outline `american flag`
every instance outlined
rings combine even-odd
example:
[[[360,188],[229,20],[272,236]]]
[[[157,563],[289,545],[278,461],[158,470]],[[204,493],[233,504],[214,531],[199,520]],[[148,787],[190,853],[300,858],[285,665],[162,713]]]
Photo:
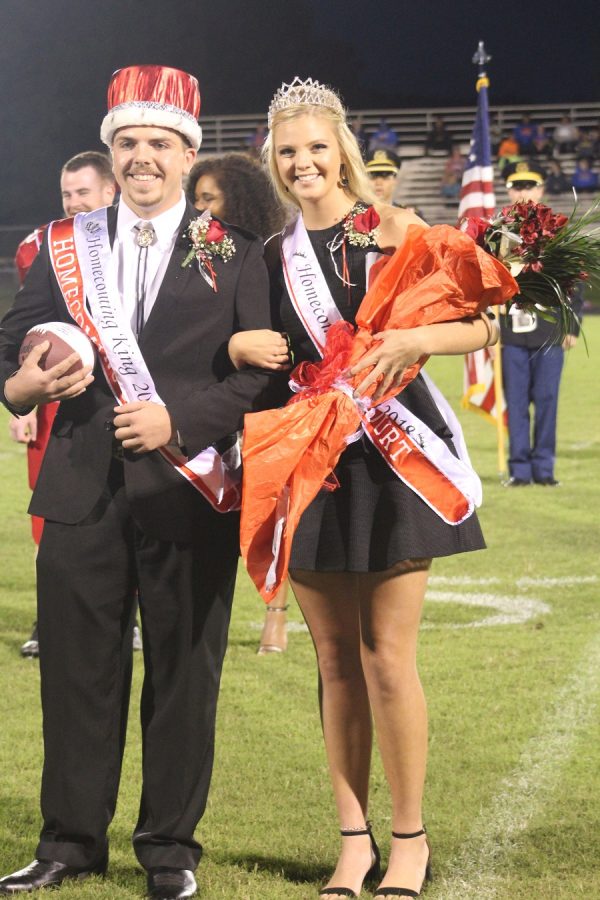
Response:
[[[477,112],[466,165],[463,175],[458,216],[459,220],[466,216],[476,216],[488,219],[495,209],[494,181],[489,134],[488,90],[489,82],[485,75],[480,75],[477,81],[478,101]]]
[[[466,216],[491,217],[495,208],[495,201],[489,132],[488,90],[489,82],[485,74],[481,73],[477,81],[478,100],[477,113],[472,136],[467,163],[463,176],[458,217],[459,221]],[[497,422],[498,413],[494,375],[493,359],[488,347],[466,355],[464,363],[464,392],[462,402],[463,407],[473,410],[486,417],[489,421]],[[506,425],[506,407],[504,397],[500,388],[500,412]]]
[[[482,415],[492,422],[496,422],[498,413],[496,398],[496,390],[494,378],[494,367],[492,354],[488,348],[483,349],[467,354],[464,363],[464,383],[462,403],[463,408],[472,410]],[[504,425],[507,426],[506,405],[502,391],[499,404]],[[498,348],[496,352],[500,352]]]

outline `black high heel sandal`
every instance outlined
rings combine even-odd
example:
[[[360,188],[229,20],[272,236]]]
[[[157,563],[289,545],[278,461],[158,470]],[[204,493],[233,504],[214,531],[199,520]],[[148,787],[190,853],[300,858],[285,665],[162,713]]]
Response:
[[[431,856],[431,847],[428,839],[426,836],[426,843],[429,853],[425,874],[420,890],[416,891],[412,889],[388,886],[384,887],[379,887],[373,896],[373,900],[379,897],[384,898],[389,895],[394,896],[415,898],[420,896],[427,882],[432,881]],[[392,837],[398,839],[411,839],[426,834],[426,830],[424,826],[421,830],[411,833],[404,833],[392,832]]]
[[[341,836],[357,836],[368,835],[371,843],[371,851],[375,860],[363,879],[363,885],[375,883],[381,879],[381,858],[379,848],[373,836],[371,823],[367,822],[365,828],[360,830],[340,830]],[[321,889],[319,896],[334,895],[340,895],[358,899],[362,886],[357,895],[352,889],[345,887],[332,887]]]

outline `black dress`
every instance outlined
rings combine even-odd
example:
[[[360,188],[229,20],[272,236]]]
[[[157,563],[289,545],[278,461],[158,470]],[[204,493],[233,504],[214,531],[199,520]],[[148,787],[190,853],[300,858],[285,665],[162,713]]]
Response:
[[[404,560],[444,556],[484,548],[485,542],[475,513],[457,527],[447,524],[415,493],[396,476],[369,440],[364,436],[344,451],[335,470],[340,487],[335,491],[321,490],[302,516],[294,538],[289,567],[322,572],[368,572],[383,571]],[[365,255],[369,250],[347,245],[347,258],[352,288],[345,285],[336,275],[327,244],[341,229],[340,224],[327,229],[307,232],[333,297],[342,316],[352,323],[366,290]],[[280,263],[272,276],[272,299],[281,330],[288,333],[296,364],[304,360],[316,361],[320,357],[290,302]],[[451,433],[436,406],[420,374],[401,394],[401,402],[424,422],[454,450]]]

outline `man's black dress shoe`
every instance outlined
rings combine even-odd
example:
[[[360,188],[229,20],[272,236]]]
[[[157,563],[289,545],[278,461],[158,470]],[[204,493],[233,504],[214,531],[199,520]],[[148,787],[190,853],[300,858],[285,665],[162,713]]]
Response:
[[[194,896],[197,890],[197,884],[194,877],[194,873],[190,870],[167,867],[157,867],[149,870],[147,882],[148,886],[148,897],[152,900],[180,900]]]
[[[555,487],[560,486],[560,482],[552,477],[546,477],[548,478],[543,478],[535,481],[536,484],[549,487]]]
[[[519,487],[531,485],[531,481],[514,477],[510,477],[510,478],[502,483],[502,487]]]
[[[0,894],[13,894],[37,891],[43,888],[60,886],[66,880],[82,880],[92,875],[104,875],[107,867],[107,860],[105,859],[100,863],[89,869],[75,868],[59,862],[53,861],[35,860],[25,868],[5,877],[0,880]]]

